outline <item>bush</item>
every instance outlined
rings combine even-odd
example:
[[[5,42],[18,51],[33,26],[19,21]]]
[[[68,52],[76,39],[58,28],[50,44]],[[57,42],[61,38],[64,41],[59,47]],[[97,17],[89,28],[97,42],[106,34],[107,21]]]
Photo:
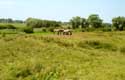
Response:
[[[91,28],[87,28],[83,31],[91,32],[96,30],[96,29],[92,27]]]
[[[6,29],[6,25],[0,25],[0,29]]]
[[[33,28],[31,27],[25,27],[23,31],[23,32],[28,33],[33,33]]]
[[[11,24],[7,25],[6,24],[7,29],[15,29],[17,28],[13,25],[9,25]]]
[[[54,32],[54,29],[56,28],[51,27],[53,28],[49,28],[48,31],[53,32]]]
[[[0,25],[0,29],[15,29],[17,28],[13,25],[9,24],[2,24],[4,25]]]
[[[43,32],[47,32],[46,28],[43,28],[42,30]]]
[[[86,29],[84,28],[80,31],[85,32],[86,32]]]

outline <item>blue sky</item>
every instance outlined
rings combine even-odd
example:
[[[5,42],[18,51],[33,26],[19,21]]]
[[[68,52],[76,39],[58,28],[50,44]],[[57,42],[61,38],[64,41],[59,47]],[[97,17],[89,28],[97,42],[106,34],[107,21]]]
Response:
[[[44,19],[51,19],[49,20],[55,19],[53,20],[67,21],[73,17],[74,16],[80,16],[86,18],[91,14],[99,14],[100,16],[104,21],[105,22],[111,22],[111,20],[113,17],[120,16],[125,16],[125,0],[0,0],[0,18],[7,18],[20,19],[24,20],[29,17],[39,18]]]

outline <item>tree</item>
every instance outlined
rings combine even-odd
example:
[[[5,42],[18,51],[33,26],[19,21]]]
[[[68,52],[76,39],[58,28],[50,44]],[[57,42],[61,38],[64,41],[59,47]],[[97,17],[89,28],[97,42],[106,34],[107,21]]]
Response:
[[[89,22],[89,27],[99,28],[102,27],[102,19],[100,19],[99,15],[95,14],[93,14],[89,16],[87,20],[88,24]]]
[[[72,28],[75,28],[73,29],[78,28],[79,28],[79,27],[81,23],[81,18],[78,16],[74,17],[70,20],[71,25],[72,23]]]
[[[13,23],[13,20],[10,18],[6,19],[2,18],[1,20],[0,18],[0,23]]]
[[[117,30],[123,31],[123,30],[125,26],[125,17],[119,17],[121,16],[117,17],[116,17],[112,19],[112,23],[113,25],[116,29]]]
[[[112,24],[110,23],[104,23],[102,24],[103,30],[104,31],[112,31]]]
[[[26,21],[27,26],[29,26],[35,28],[42,28],[42,27],[46,28],[55,27],[53,28],[57,27],[60,27],[61,26],[61,22],[57,21],[49,20],[45,20],[33,18],[28,18]]]
[[[70,20],[70,22],[72,26],[72,28],[75,28],[73,29],[78,28],[81,26],[83,29],[86,25],[86,19],[84,18],[82,18],[78,16],[74,17]]]
[[[36,19],[32,18],[28,18],[26,21],[26,25],[29,27],[31,27],[35,28],[37,25]]]
[[[13,20],[10,18],[8,18],[7,21],[7,23],[13,23]]]
[[[81,22],[81,28],[86,28],[87,26],[87,22],[85,18],[81,18],[80,21],[81,19],[80,24]]]
[[[24,21],[22,20],[15,20],[12,22],[17,23],[24,23]]]

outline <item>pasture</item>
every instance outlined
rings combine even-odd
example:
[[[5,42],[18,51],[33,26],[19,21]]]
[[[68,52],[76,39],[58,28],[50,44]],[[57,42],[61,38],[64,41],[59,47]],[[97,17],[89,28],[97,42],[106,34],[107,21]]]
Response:
[[[77,32],[75,33],[71,36],[60,36],[52,34],[12,34],[0,35],[0,80],[125,80],[125,32],[123,31],[121,32]]]

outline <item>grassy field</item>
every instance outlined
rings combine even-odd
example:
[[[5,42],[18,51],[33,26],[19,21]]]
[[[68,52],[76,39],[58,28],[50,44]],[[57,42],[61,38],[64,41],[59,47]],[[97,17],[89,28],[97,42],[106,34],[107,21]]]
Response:
[[[86,32],[82,33],[78,32],[79,33],[76,33],[71,36],[59,36],[51,34],[16,34],[8,35],[10,34],[4,35],[0,35],[0,80],[125,80],[125,32]]]

